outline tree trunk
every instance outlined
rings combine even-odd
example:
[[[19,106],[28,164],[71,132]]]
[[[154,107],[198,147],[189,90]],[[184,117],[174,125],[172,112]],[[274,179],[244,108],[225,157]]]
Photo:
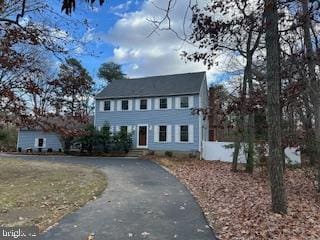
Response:
[[[242,104],[240,107],[240,111],[239,115],[237,122],[237,133],[236,140],[234,144],[233,161],[232,167],[232,171],[237,171],[237,164],[241,146],[241,141],[243,141],[243,137],[245,121],[244,116],[244,107]],[[244,76],[243,81],[242,88],[240,92],[240,97],[242,102],[246,101],[247,87],[247,78],[245,77]]]
[[[239,129],[240,127],[240,117],[238,117],[237,123],[238,133],[237,131],[236,141],[234,143],[233,161],[232,164],[232,171],[235,172],[237,171],[238,159],[239,153],[240,151],[241,137]]]
[[[304,38],[304,42],[306,51],[307,59],[308,70],[310,79],[310,84],[308,84],[310,94],[310,98],[312,102],[314,115],[315,127],[315,142],[314,147],[316,159],[315,160],[316,164],[317,172],[318,192],[320,192],[320,94],[319,90],[320,90],[318,79],[317,79],[315,67],[316,67],[316,59],[313,48],[312,44],[311,33],[310,34],[311,24],[309,10],[309,0],[301,0],[302,4],[304,20],[303,22]]]
[[[267,109],[268,131],[269,154],[268,165],[268,170],[271,184],[272,206],[272,210],[276,213],[286,213],[287,209],[285,189],[283,175],[282,151],[281,140],[281,121],[280,90],[280,84],[281,80],[280,75],[280,60],[279,37],[278,24],[279,18],[278,13],[277,0],[265,0],[266,33],[267,70]]]
[[[251,109],[249,114],[248,121],[248,133],[247,137],[248,147],[248,151],[246,169],[247,172],[251,173],[253,172],[254,164],[254,150],[255,130],[255,115],[252,109]],[[250,103],[254,97],[253,81],[252,70],[252,55],[249,53],[247,53],[247,61],[245,73],[245,76],[247,80],[249,89],[249,93]]]

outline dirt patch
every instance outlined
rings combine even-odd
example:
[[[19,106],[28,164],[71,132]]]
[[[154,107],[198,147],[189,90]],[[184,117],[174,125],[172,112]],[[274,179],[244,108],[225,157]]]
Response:
[[[64,216],[82,206],[90,200],[94,199],[103,192],[106,186],[106,178],[103,173],[93,168],[76,165],[62,164],[46,162],[26,161],[0,158],[0,226],[7,226],[38,225],[41,231],[52,225]]]
[[[242,171],[235,173],[230,171],[231,165],[227,163],[218,162],[218,161],[182,160],[171,158],[155,158],[156,161],[167,168],[183,182],[190,190],[196,198],[201,206],[208,220],[221,239],[252,240],[260,239],[295,240],[320,240],[320,207],[319,196],[316,192],[314,184],[314,179],[310,173],[310,169],[287,169],[285,174],[288,202],[288,215],[281,215],[272,213],[270,203],[271,202],[269,182],[265,171],[257,170],[251,175]]]

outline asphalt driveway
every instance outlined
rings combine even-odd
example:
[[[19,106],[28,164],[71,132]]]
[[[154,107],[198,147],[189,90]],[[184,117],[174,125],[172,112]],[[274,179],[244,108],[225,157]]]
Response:
[[[43,234],[40,239],[47,240],[85,240],[90,233],[95,233],[95,240],[122,240],[127,239],[138,240],[142,239],[155,240],[169,240],[173,239],[190,240],[211,240],[216,239],[203,214],[200,208],[188,190],[173,176],[152,161],[124,158],[95,158],[51,156],[23,156],[22,159],[45,160],[63,162],[73,164],[86,164],[95,166],[107,174],[108,182],[108,186],[104,193],[94,201],[90,202],[80,209],[62,219],[59,224]]]

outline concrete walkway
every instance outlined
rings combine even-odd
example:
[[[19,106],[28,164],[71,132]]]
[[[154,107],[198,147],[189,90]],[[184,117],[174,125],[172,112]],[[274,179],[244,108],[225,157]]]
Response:
[[[40,239],[47,240],[85,240],[90,233],[95,233],[95,240],[122,240],[127,239],[138,240],[142,239],[155,240],[169,240],[173,239],[188,240],[211,240],[216,239],[203,214],[200,208],[188,190],[173,176],[156,164],[150,161],[124,158],[100,158],[37,156],[24,156],[18,158],[38,160],[43,159],[51,161],[64,162],[74,164],[86,164],[94,166],[106,173],[108,180],[108,186],[105,192],[99,198],[94,201],[90,202],[80,209],[73,213],[68,215],[60,221],[58,225],[42,235]]]

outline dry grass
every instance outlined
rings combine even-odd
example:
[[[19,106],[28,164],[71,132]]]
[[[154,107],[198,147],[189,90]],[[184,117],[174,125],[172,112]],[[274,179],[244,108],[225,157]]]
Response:
[[[287,189],[288,207],[288,215],[281,215],[272,213],[270,205],[270,188],[268,179],[264,171],[257,170],[251,175],[242,171],[235,173],[230,171],[231,164],[214,161],[211,162],[187,159],[183,160],[171,158],[157,158],[156,161],[167,168],[183,182],[190,190],[197,199],[205,214],[210,224],[214,229],[222,240],[230,239],[239,240],[246,240],[250,239],[254,240],[265,239],[290,240],[320,240],[320,207],[319,196],[316,192],[315,187],[313,183],[314,179],[310,173],[310,169],[286,169],[285,180]]]
[[[68,213],[72,212],[100,194],[106,188],[106,178],[104,174],[96,169],[77,165],[62,164],[46,162],[26,161],[11,159],[2,159],[0,161],[0,226],[38,225],[41,231],[52,225]]]

